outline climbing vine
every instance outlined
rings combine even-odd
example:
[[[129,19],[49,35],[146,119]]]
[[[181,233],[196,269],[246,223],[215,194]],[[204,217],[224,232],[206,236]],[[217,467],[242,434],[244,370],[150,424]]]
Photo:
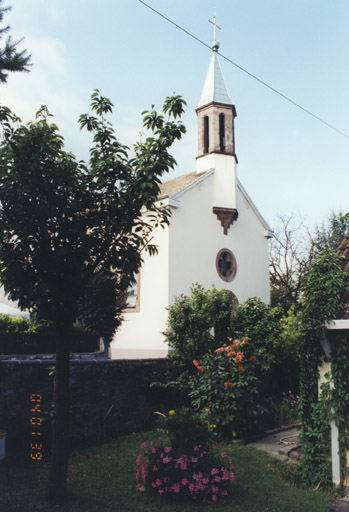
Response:
[[[336,317],[339,307],[341,295],[346,287],[347,274],[342,269],[340,265],[340,257],[331,251],[324,251],[313,265],[305,286],[301,314],[303,329],[303,336],[300,343],[301,366],[300,379],[300,408],[302,419],[302,437],[304,458],[300,467],[301,475],[308,485],[327,487],[331,485],[330,448],[330,431],[329,422],[331,415],[331,407],[334,412],[334,419],[341,432],[342,452],[346,451],[348,439],[344,428],[347,424],[348,414],[348,346],[339,347],[331,360],[335,390],[330,390],[328,384],[323,385],[319,394],[318,385],[318,368],[320,364],[322,351],[320,341],[325,333],[325,325]],[[345,350],[345,358],[341,359]]]

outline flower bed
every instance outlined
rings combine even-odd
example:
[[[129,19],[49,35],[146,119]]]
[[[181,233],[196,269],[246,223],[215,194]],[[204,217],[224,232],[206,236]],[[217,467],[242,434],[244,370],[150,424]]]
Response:
[[[157,442],[145,443],[141,445],[142,451],[137,458],[137,489],[151,492],[158,495],[170,495],[185,500],[192,499],[205,502],[211,502],[224,501],[228,495],[231,488],[231,484],[235,482],[232,460],[224,451],[218,456],[194,446],[191,454],[181,454],[174,452],[170,446],[166,446],[161,437]]]

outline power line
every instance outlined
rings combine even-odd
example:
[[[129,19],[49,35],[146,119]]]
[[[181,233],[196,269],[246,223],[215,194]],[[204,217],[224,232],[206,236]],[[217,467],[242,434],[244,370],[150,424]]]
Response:
[[[235,62],[219,52],[220,57],[224,59],[245,73],[249,76],[257,81],[284,99],[325,125],[348,139],[349,139],[349,135],[343,132],[334,126],[313,113],[309,110],[290,98],[267,83]],[[141,3],[155,13],[192,38],[207,48],[211,50],[211,46],[206,43],[187,30],[182,27],[166,16],[142,0],[137,0]]]

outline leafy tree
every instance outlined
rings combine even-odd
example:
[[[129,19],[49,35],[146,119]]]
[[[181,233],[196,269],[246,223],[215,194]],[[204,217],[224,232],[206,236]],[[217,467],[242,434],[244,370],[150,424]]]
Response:
[[[168,224],[169,210],[156,205],[161,175],[175,165],[175,161],[168,151],[173,142],[186,131],[180,119],[185,101],[179,96],[165,98],[162,116],[153,109],[144,112],[144,127],[150,131],[150,136],[142,143],[136,144],[133,157],[128,157],[128,148],[117,141],[113,128],[105,116],[112,111],[112,102],[95,91],[91,98],[92,113],[80,116],[80,126],[93,133],[93,146],[90,152],[89,165],[75,159],[74,155],[64,150],[64,141],[56,125],[48,123],[49,115],[46,107],[41,108],[35,121],[25,125],[18,124],[18,118],[6,107],[0,108],[0,119],[4,135],[0,151],[0,277],[6,293],[22,307],[37,311],[40,317],[51,321],[56,331],[56,366],[54,392],[54,415],[51,468],[48,497],[53,503],[66,500],[66,482],[68,462],[69,418],[69,337],[78,312],[78,304],[92,278],[100,272],[123,289],[142,262],[142,251],[147,250],[153,255],[157,249],[149,241],[154,228]]]
[[[110,343],[115,330],[119,327],[122,321],[122,311],[124,304],[124,294],[120,287],[116,285],[115,280],[101,272],[97,272],[87,284],[83,297],[79,300],[78,309],[78,320],[84,327],[97,332],[99,337],[103,340],[104,346],[106,351]]]
[[[296,220],[292,214],[288,216],[279,216],[279,225],[275,231],[275,235],[270,244],[270,268],[271,302],[273,306],[280,304],[286,313],[292,306],[298,308],[301,295],[312,264],[324,249],[336,251],[343,239],[348,228],[348,214],[344,215],[340,212],[331,212],[326,221],[315,227],[313,232],[306,228],[302,222]]]
[[[5,83],[7,82],[8,72],[24,71],[28,73],[29,69],[31,56],[27,54],[27,50],[18,51],[18,47],[23,39],[16,41],[12,40],[11,36],[8,36],[3,47],[0,50],[0,82]],[[5,13],[11,10],[11,7],[2,7],[3,0],[0,0],[0,23],[3,23],[3,18]],[[9,32],[10,28],[9,26],[0,27],[0,39]]]
[[[337,251],[347,231],[347,227],[346,216],[342,216],[342,212],[336,213],[332,211],[327,218],[326,222],[323,222],[320,226],[316,226],[315,231],[313,235],[313,239],[315,254],[319,254],[322,250],[330,250]]]

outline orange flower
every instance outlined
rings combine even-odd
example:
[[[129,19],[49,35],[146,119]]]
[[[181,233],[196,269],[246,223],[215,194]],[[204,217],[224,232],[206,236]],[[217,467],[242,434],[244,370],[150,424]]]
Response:
[[[204,371],[203,368],[202,368],[197,360],[193,360],[193,363],[195,367],[196,367],[198,371],[202,372]]]
[[[236,363],[240,363],[242,362],[244,358],[244,354],[242,352],[238,352],[234,360]]]
[[[242,342],[238,339],[234,339],[236,340],[233,340],[233,343],[234,347],[238,347],[241,343]]]
[[[250,338],[249,337],[245,337],[243,341],[244,344],[248,343],[249,340],[250,342]]]
[[[229,352],[234,349],[233,348],[232,346],[227,346],[225,349],[226,352]]]
[[[222,354],[221,353],[225,352],[225,348],[224,347],[220,347],[222,348],[218,348],[217,350],[214,351],[218,354]]]
[[[236,352],[234,351],[232,351],[228,353],[227,356],[230,357],[237,355],[236,354]]]
[[[224,386],[228,388],[231,388],[235,385],[231,382],[227,382],[223,384],[225,385]]]
[[[243,366],[240,365],[238,368],[239,371],[243,371],[244,370]]]
[[[256,357],[255,356],[251,356],[250,359],[250,361],[254,362],[255,360],[256,362]]]

